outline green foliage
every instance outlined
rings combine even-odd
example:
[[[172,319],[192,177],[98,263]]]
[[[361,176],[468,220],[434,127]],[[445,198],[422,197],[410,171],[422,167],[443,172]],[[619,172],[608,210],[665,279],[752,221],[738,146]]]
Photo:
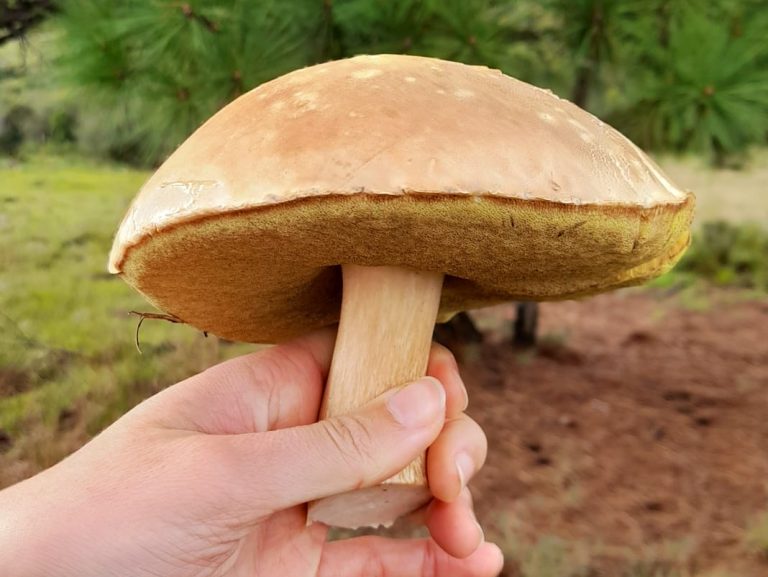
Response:
[[[722,220],[704,224],[700,232],[695,236],[691,247],[678,266],[679,272],[692,274],[700,278],[704,278],[721,285],[732,285],[764,291],[768,291],[768,232],[756,225],[735,225]]]
[[[408,53],[435,57],[473,64],[481,64],[519,73],[532,60],[537,48],[528,41],[539,39],[540,35],[531,24],[530,11],[520,10],[519,3],[510,1],[476,0],[340,0],[334,4],[333,16],[339,39],[336,56],[341,57],[364,53]]]
[[[343,0],[335,3],[333,7],[333,19],[339,39],[334,56],[340,56],[367,53],[424,53],[425,38],[433,16],[426,0]]]
[[[59,65],[62,76],[71,86],[82,89],[101,111],[100,120],[107,123],[109,132],[118,136],[112,146],[119,150],[137,148],[149,159],[156,160],[167,154],[210,115],[229,101],[256,85],[303,65],[312,59],[316,47],[313,40],[318,24],[319,4],[306,0],[294,2],[233,0],[179,2],[147,0],[127,3],[96,0],[64,1],[58,23],[62,33]]]
[[[126,3],[97,0],[61,0],[61,12],[50,21],[60,40],[51,51],[56,81],[69,87],[78,112],[76,124],[71,113],[58,115],[53,132],[66,141],[73,136],[86,151],[135,162],[158,163],[210,115],[243,92],[292,69],[329,59],[364,53],[411,53],[492,66],[519,78],[548,87],[604,117],[648,149],[701,150],[719,164],[741,158],[751,144],[765,141],[768,127],[768,10],[767,0],[435,0],[189,0],[132,0]],[[18,153],[29,126],[13,120],[0,138],[6,151]]]
[[[22,157],[29,148],[44,145],[71,145],[76,138],[75,116],[73,106],[63,97],[62,92],[45,72],[45,52],[50,46],[51,36],[46,30],[35,31],[34,46],[11,42],[0,47],[0,153],[9,156]]]
[[[602,75],[603,69],[619,61],[622,48],[625,44],[629,35],[630,23],[637,18],[637,1],[589,0],[549,0],[547,4],[558,18],[556,30],[563,51],[571,55],[573,74],[570,98],[576,104],[585,108],[589,107],[590,97],[598,86],[603,82]]]
[[[614,121],[642,146],[655,149],[694,150],[708,154],[716,164],[722,165],[735,155],[741,155],[750,144],[764,139],[768,128],[768,14],[756,12],[745,21],[745,14],[728,16],[723,10],[682,10],[668,18],[668,37],[664,43],[646,43],[639,58],[643,65],[630,88],[632,103],[627,109],[616,115]]]

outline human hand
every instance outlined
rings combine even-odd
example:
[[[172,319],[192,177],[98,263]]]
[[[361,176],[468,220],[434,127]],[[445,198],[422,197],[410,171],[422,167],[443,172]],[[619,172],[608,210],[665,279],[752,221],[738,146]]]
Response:
[[[169,388],[134,408],[84,447],[50,469],[0,493],[0,563],[7,577],[202,577],[206,576],[249,577],[445,576],[490,577],[499,573],[503,559],[497,546],[484,543],[465,484],[484,462],[487,442],[479,426],[464,413],[467,396],[452,355],[445,348],[433,346],[427,371],[432,377],[385,395],[354,413],[315,424],[335,340],[328,330],[292,342],[226,362]],[[367,536],[326,543],[327,527],[319,523],[307,527],[305,502],[382,481],[395,473],[431,444],[426,461],[434,500],[424,514],[432,538],[406,541]]]

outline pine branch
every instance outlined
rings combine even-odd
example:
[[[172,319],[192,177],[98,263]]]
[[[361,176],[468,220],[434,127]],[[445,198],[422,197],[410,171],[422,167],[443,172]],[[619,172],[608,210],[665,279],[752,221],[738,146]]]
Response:
[[[56,11],[54,0],[0,0],[0,46],[12,40],[22,38],[33,27],[41,22],[50,14]]]
[[[181,4],[180,8],[185,17],[191,20],[195,20],[203,25],[210,32],[214,33],[219,31],[219,25],[207,17],[195,11],[190,4],[185,2]]]

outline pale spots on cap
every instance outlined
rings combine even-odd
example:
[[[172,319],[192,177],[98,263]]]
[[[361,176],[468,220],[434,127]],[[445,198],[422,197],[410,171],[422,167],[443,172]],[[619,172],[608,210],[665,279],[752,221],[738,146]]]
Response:
[[[598,128],[602,130],[605,130],[606,126],[604,122],[597,117],[593,115],[590,115],[591,120],[595,123]]]
[[[542,111],[538,113],[539,118],[540,118],[544,121],[549,124],[556,124],[557,122],[556,118],[551,114],[550,113]]]
[[[475,96],[475,92],[471,90],[467,89],[456,89],[453,94],[458,98],[463,99],[467,98],[471,98]]]
[[[373,78],[382,74],[382,72],[380,69],[370,68],[368,69],[364,69],[355,71],[351,74],[352,78],[359,79],[366,79]]]
[[[416,78],[412,76],[408,76],[404,77],[404,80],[409,83],[414,83],[416,82]]]
[[[282,100],[277,100],[270,105],[270,110],[276,112],[278,112],[284,108],[285,104],[286,103]]]
[[[435,64],[431,64],[430,67],[432,70],[437,71],[442,71],[442,67]]]
[[[297,106],[292,107],[291,117],[295,118],[307,112],[318,110],[318,94],[315,92],[306,92],[300,91],[293,94],[293,98],[297,105]]]
[[[306,92],[300,91],[293,94],[296,101],[303,105],[307,105],[307,107],[311,109],[316,107],[316,104],[318,100],[318,94],[315,92]]]
[[[303,85],[307,83],[307,74],[302,69],[303,74],[291,73],[286,76],[284,80],[285,83],[291,86],[295,86],[300,84]],[[316,73],[316,69],[311,72]]]
[[[263,143],[271,142],[275,140],[277,136],[277,132],[273,130],[266,130],[259,133],[259,137]]]
[[[446,91],[442,89],[437,89],[436,92],[437,94],[441,94],[442,95],[446,94]]]
[[[594,134],[590,132],[589,128],[585,126],[577,120],[571,117],[567,117],[567,122],[576,129],[581,140],[585,142],[590,143],[594,142],[595,138]]]
[[[363,116],[361,114],[355,111],[350,111],[348,114],[348,116],[354,118]]]
[[[623,180],[627,182],[632,182],[634,181],[632,172],[629,164],[625,158],[623,152],[620,147],[614,145],[608,147],[607,155],[610,160]],[[611,199],[615,199],[612,195]]]
[[[587,132],[587,128],[582,124],[575,119],[573,118],[568,118],[567,122],[576,128],[581,132]]]

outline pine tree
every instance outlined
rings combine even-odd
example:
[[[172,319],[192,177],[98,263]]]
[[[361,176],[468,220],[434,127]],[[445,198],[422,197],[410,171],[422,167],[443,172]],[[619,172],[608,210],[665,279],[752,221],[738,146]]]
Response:
[[[237,96],[261,83],[312,61],[319,50],[316,39],[322,13],[320,4],[309,0],[285,2],[278,0],[192,0],[188,2],[137,0],[130,2],[105,2],[101,0],[69,0],[64,2],[58,22],[61,32],[60,70],[70,85],[86,94],[101,112],[109,132],[125,144],[138,143],[144,159],[154,163],[160,160],[215,111]]]
[[[643,147],[656,150],[695,151],[708,155],[714,164],[720,166],[742,157],[750,145],[764,140],[768,130],[768,2],[738,3],[725,2],[720,5],[709,5],[706,10],[680,9],[669,14],[665,28],[665,42],[646,46],[637,75],[629,81],[631,100],[625,109],[615,114],[615,122]]]
[[[341,58],[361,53],[411,53],[497,67],[521,78],[536,68],[538,31],[528,9],[520,9],[519,2],[482,0],[282,0],[191,0],[183,3],[170,0],[133,0],[129,2],[105,2],[101,0],[63,0],[57,22],[60,30],[62,55],[59,61],[63,79],[97,105],[87,114],[103,111],[101,121],[119,151],[138,147],[148,162],[158,162],[213,112],[241,93],[290,70],[332,58]]]

